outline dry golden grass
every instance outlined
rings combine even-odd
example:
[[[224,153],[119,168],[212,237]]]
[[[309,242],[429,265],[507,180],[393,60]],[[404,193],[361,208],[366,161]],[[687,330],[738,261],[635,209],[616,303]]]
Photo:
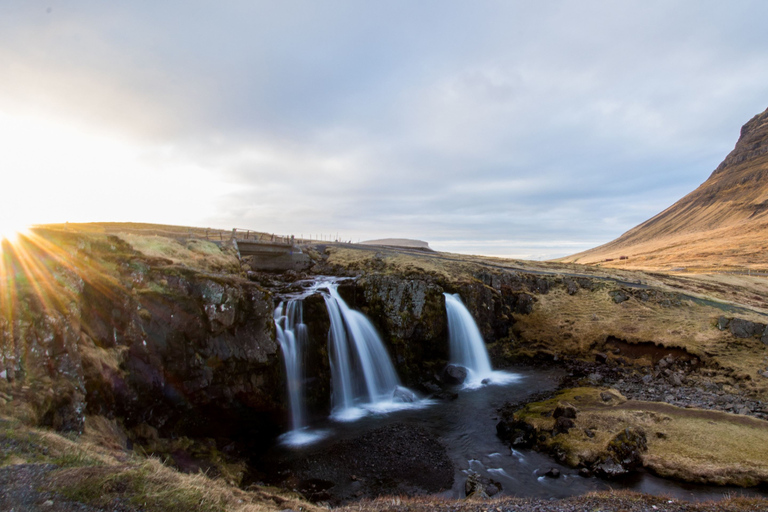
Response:
[[[188,241],[184,244],[172,238],[152,235],[152,236],[129,234],[118,234],[120,238],[126,242],[135,250],[149,257],[162,258],[171,260],[174,264],[205,271],[239,273],[239,262],[235,254],[222,251],[217,245],[209,241],[193,239]]]
[[[288,509],[314,511],[320,510],[293,494],[271,488],[255,487],[246,491],[229,485],[222,480],[211,478],[203,474],[182,474],[166,466],[159,459],[141,457],[132,452],[124,452],[125,438],[115,421],[100,417],[86,418],[86,431],[82,437],[65,436],[48,430],[28,427],[16,419],[3,416],[0,420],[0,465],[5,466],[29,463],[53,463],[60,467],[48,476],[48,489],[61,494],[69,499],[96,506],[108,506],[117,498],[147,512],[176,512],[183,510],[248,512],[268,512]]]
[[[164,465],[154,457],[123,464],[68,468],[55,472],[51,477],[50,488],[70,499],[96,506],[106,507],[119,499],[149,512],[176,512],[180,510],[246,512],[269,512],[288,509],[312,511],[320,510],[297,496],[271,488],[246,491],[230,486],[219,480],[210,478],[202,474],[182,474]]]
[[[628,401],[616,391],[591,388],[575,388],[563,391],[550,400],[527,405],[515,415],[542,430],[551,430],[555,424],[551,414],[559,403],[569,403],[577,408],[576,426],[567,433],[549,438],[545,444],[551,448],[558,447],[566,452],[568,463],[575,466],[580,462],[593,462],[602,458],[607,452],[608,444],[615,435],[628,427],[640,428],[647,434],[648,452],[643,455],[643,465],[659,475],[693,482],[726,485],[754,486],[761,482],[768,482],[768,422],[749,417],[721,412],[679,408],[664,403]],[[609,392],[614,397],[608,401],[602,400],[601,393]],[[585,429],[590,429],[595,437],[586,436]]]

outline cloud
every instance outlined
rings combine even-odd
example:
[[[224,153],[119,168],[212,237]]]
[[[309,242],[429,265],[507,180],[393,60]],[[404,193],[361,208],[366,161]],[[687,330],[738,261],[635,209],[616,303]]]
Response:
[[[768,90],[768,41],[761,35],[768,8],[763,2],[546,2],[389,2],[377,4],[353,2],[135,2],[119,4],[83,0],[44,7],[13,0],[0,7],[0,65],[10,71],[0,85],[0,111],[15,117],[46,117],[132,146],[134,172],[146,177],[160,171],[166,181],[184,180],[192,197],[195,184],[182,171],[187,168],[217,191],[202,208],[179,201],[174,217],[191,224],[231,226],[287,233],[341,232],[349,239],[401,236],[424,238],[443,249],[552,258],[608,241],[663,209],[702,182],[734,145],[741,125],[764,108]],[[105,220],[130,208],[118,200],[89,211],[94,220]],[[102,170],[103,182],[118,181],[126,166]]]

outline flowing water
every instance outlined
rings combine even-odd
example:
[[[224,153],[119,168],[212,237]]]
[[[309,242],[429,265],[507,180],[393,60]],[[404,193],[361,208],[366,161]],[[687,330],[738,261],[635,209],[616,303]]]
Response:
[[[558,370],[545,370],[523,367],[510,371],[493,371],[483,339],[471,315],[457,295],[445,294],[452,363],[467,368],[468,378],[456,399],[447,401],[423,400],[402,386],[385,348],[374,327],[364,315],[348,307],[337,291],[338,280],[331,278],[314,282],[302,294],[280,304],[275,311],[277,336],[284,355],[291,414],[291,431],[283,435],[271,456],[286,460],[304,457],[310,449],[313,458],[332,452],[334,444],[341,440],[358,438],[374,429],[393,424],[416,425],[426,430],[443,443],[454,466],[454,486],[443,494],[447,497],[462,498],[467,475],[472,471],[501,484],[503,494],[525,497],[560,498],[594,491],[621,488],[691,500],[718,499],[727,494],[758,494],[750,490],[683,484],[663,479],[641,472],[622,480],[608,481],[580,476],[576,470],[556,463],[550,457],[531,450],[512,450],[496,436],[497,410],[507,402],[524,402],[535,393],[555,390],[561,376]],[[305,424],[303,378],[303,356],[307,341],[301,298],[318,291],[323,294],[331,323],[328,341],[332,380],[332,415],[310,428]],[[561,478],[549,478],[543,475],[551,468],[559,469]],[[322,464],[335,464],[330,455]],[[350,483],[331,482],[341,487]]]
[[[276,335],[282,351],[285,368],[290,411],[290,420],[291,430],[282,436],[282,442],[294,446],[298,446],[315,442],[325,434],[321,431],[310,430],[306,424],[306,416],[304,394],[304,360],[308,342],[307,327],[304,323],[303,316],[303,302],[299,299],[291,299],[285,302],[281,302],[274,312],[274,318],[276,329]]]
[[[461,300],[458,294],[444,293],[448,324],[450,355],[451,363],[466,368],[468,375],[463,387],[473,389],[488,384],[505,384],[517,380],[515,375],[501,371],[493,371],[484,341],[474,319]]]
[[[693,500],[720,499],[725,495],[758,494],[750,490],[685,484],[663,479],[641,472],[625,479],[609,481],[592,477],[586,478],[579,475],[577,470],[559,464],[550,457],[532,450],[512,450],[496,436],[497,410],[507,402],[524,401],[534,393],[555,390],[563,373],[558,370],[544,370],[520,366],[509,372],[518,378],[514,383],[461,390],[455,400],[430,402],[421,408],[397,411],[386,414],[370,414],[354,422],[338,422],[330,418],[318,426],[329,435],[308,448],[278,449],[277,458],[289,459],[309,456],[320,465],[334,464],[332,457],[324,458],[322,454],[332,453],[336,442],[360,437],[372,430],[392,424],[416,425],[425,429],[441,441],[455,467],[453,487],[442,494],[446,497],[464,498],[464,486],[469,470],[500,483],[503,489],[501,494],[521,497],[560,498],[596,491],[622,488],[679,499]],[[549,478],[542,475],[551,468],[558,468],[561,474],[560,478]],[[351,482],[333,482],[341,488]],[[364,460],[367,454],[360,453],[360,457]]]
[[[421,400],[415,393],[402,386],[381,339],[370,321],[361,313],[350,308],[340,296],[337,289],[339,280],[335,278],[323,278],[310,283],[303,291],[295,294],[279,304],[274,313],[276,335],[282,351],[285,368],[291,420],[291,430],[280,437],[283,443],[290,446],[300,446],[313,443],[327,435],[327,430],[312,428],[305,424],[304,362],[308,341],[307,329],[303,317],[303,299],[317,291],[323,294],[331,325],[328,335],[328,348],[332,382],[332,419],[339,421],[354,421],[367,415],[428,406],[430,402]]]
[[[323,286],[323,294],[331,323],[329,335],[329,354],[332,378],[332,418],[342,421],[356,420],[370,413],[378,413],[418,406],[419,401],[416,395],[401,386],[398,376],[383,343],[371,322],[361,313],[350,308],[340,296],[335,282]]]

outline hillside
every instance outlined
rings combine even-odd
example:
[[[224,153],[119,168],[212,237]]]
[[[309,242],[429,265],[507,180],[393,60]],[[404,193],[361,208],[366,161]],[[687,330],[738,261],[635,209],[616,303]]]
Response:
[[[630,230],[615,240],[593,249],[564,258],[559,261],[641,269],[668,270],[684,267],[690,270],[768,270],[768,158],[768,109],[744,125],[735,148],[701,186],[656,216]]]

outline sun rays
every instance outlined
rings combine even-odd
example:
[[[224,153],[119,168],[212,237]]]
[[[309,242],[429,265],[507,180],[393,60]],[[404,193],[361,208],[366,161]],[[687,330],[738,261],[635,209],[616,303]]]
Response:
[[[47,315],[79,316],[79,311],[71,311],[72,304],[77,303],[76,296],[82,292],[85,286],[90,286],[96,293],[118,301],[120,296],[126,293],[104,263],[91,258],[87,255],[90,244],[99,244],[98,236],[92,239],[87,235],[77,234],[45,228],[9,231],[9,236],[3,235],[0,261],[0,321],[5,321],[12,331],[21,313],[30,314],[35,311]]]

